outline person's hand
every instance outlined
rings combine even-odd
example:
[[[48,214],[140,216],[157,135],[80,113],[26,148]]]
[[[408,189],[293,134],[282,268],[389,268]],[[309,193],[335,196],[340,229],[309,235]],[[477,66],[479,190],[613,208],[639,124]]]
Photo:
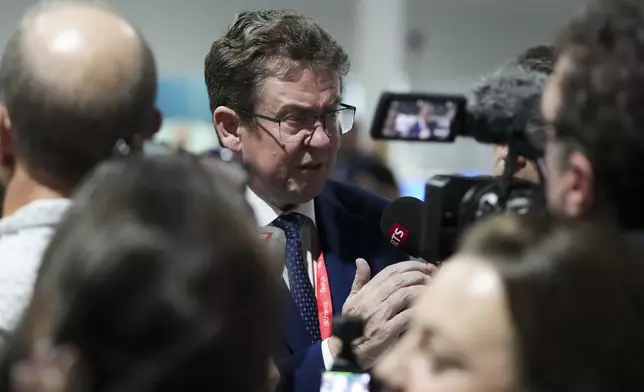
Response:
[[[429,280],[432,273],[438,270],[434,265],[416,261],[407,261],[388,266],[379,273],[372,279],[370,267],[364,259],[356,259],[357,269],[351,292],[344,304],[341,314],[360,317],[364,322],[364,336],[354,341],[354,350],[361,366],[366,369],[370,369],[378,358],[401,334],[406,329],[410,315],[409,306],[420,296]],[[338,340],[332,340],[329,345],[331,352],[334,357],[340,352],[341,344]]]

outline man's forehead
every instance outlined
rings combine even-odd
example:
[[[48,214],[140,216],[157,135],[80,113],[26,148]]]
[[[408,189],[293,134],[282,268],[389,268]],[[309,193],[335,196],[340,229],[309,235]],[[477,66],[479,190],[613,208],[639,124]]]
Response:
[[[292,105],[306,107],[313,109],[322,109],[327,106],[339,103],[341,96],[341,83],[340,78],[337,74],[329,72],[318,72],[306,69],[284,77],[271,76],[265,79],[260,96],[260,105],[270,109],[279,110],[279,108],[285,105]]]

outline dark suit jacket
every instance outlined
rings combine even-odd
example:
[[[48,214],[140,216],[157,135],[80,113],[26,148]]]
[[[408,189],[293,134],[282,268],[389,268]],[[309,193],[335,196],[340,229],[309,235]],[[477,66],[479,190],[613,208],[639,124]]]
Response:
[[[331,292],[334,315],[341,314],[343,305],[350,292],[356,270],[355,259],[361,257],[368,260],[373,276],[389,265],[402,260],[408,260],[409,256],[399,251],[386,240],[380,229],[380,218],[389,201],[359,188],[329,180],[321,195],[315,199],[316,225],[322,237],[322,250],[324,254]],[[319,392],[321,372],[325,371],[320,342],[310,347],[308,333],[288,289],[284,285],[284,330],[285,352],[278,361],[282,379],[281,390],[297,392]]]

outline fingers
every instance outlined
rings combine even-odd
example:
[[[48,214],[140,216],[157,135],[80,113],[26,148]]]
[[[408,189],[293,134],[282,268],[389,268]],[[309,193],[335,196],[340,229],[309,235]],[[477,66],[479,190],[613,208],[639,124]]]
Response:
[[[412,315],[412,309],[406,309],[399,313],[390,320],[386,322],[384,327],[387,334],[393,339],[397,339],[407,328]]]
[[[426,286],[422,285],[413,285],[415,286],[406,287],[398,290],[394,293],[377,307],[368,308],[369,312],[363,316],[365,321],[368,325],[368,327],[377,327],[383,325],[394,317],[399,313],[411,307],[412,304],[424,293]]]
[[[419,261],[406,261],[393,264],[385,268],[375,276],[372,280],[375,284],[381,284],[385,281],[389,280],[393,276],[395,276],[406,272],[417,271],[422,273],[428,276],[430,275],[430,269],[426,266],[429,264]]]
[[[371,270],[369,265],[366,260],[362,258],[358,258],[356,261],[356,272],[354,280],[352,286],[351,290],[350,295],[355,295],[359,291],[370,281],[371,277]]]
[[[439,271],[439,269],[436,265],[429,263],[427,263],[427,268],[429,272],[430,275],[432,276]]]
[[[374,292],[369,294],[369,297],[378,302],[384,302],[398,291],[404,288],[412,286],[423,286],[427,284],[430,278],[428,274],[417,271],[410,271],[391,276],[388,280],[378,283],[374,281],[374,283],[368,285],[369,290],[374,290]]]
[[[390,320],[380,324],[370,332],[365,331],[365,335],[371,336],[359,343],[356,349],[361,365],[368,369],[374,364],[376,359],[378,358],[400,338],[401,334],[405,332],[412,314],[411,310],[407,309],[398,314]]]
[[[436,267],[428,267],[429,264],[417,261],[407,261],[392,265],[384,269],[372,279],[367,282],[367,276],[370,276],[370,270],[367,263],[362,259],[357,259],[357,269],[351,293],[343,308],[343,313],[349,314],[358,315],[367,321],[380,310],[382,303],[392,296],[397,291],[407,287],[427,284],[430,278],[430,272]],[[360,272],[362,268],[361,263],[364,263],[364,272]]]
[[[389,320],[396,316],[395,315],[408,308],[425,292],[426,286],[420,285],[416,285],[414,286],[406,287],[397,291],[386,300],[385,301],[379,311],[383,313],[384,319]]]

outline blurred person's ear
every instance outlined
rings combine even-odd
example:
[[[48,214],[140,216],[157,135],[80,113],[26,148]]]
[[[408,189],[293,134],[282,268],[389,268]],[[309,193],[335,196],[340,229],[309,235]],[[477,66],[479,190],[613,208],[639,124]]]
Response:
[[[592,198],[594,182],[594,177],[591,164],[587,157],[579,152],[573,152],[568,159],[568,166],[565,170],[565,197],[563,206],[568,216],[580,216],[587,212],[593,202]]]
[[[145,142],[152,140],[161,127],[163,122],[163,117],[161,112],[159,109],[155,108],[152,115],[153,117],[149,128],[139,133],[135,134],[129,142],[129,146],[134,149],[138,151],[143,150]]]
[[[143,137],[147,140],[151,139],[158,133],[162,126],[163,122],[163,116],[161,112],[158,108],[154,108],[153,113],[153,118],[149,129],[143,133]]]
[[[235,111],[225,106],[218,106],[213,113],[213,124],[220,140],[222,145],[226,148],[236,153],[241,152],[241,143],[238,131],[241,123]]]
[[[40,340],[35,344],[29,357],[22,361],[17,363],[11,372],[12,388],[11,390],[17,392],[66,392],[70,390],[71,379],[74,366],[76,364],[77,358],[75,351],[67,348],[54,348],[48,340]]]
[[[493,176],[501,176],[503,173],[505,165],[505,158],[507,155],[507,146],[501,145],[493,145],[492,149],[493,155],[493,165],[494,163],[493,172]]]
[[[149,128],[144,130],[139,134],[143,140],[150,140],[158,133],[161,128],[163,121],[163,116],[161,112],[157,107],[153,109],[152,117]]]
[[[12,136],[12,128],[11,121],[6,108],[0,105],[0,167],[3,169],[11,169],[14,165],[13,143]]]

